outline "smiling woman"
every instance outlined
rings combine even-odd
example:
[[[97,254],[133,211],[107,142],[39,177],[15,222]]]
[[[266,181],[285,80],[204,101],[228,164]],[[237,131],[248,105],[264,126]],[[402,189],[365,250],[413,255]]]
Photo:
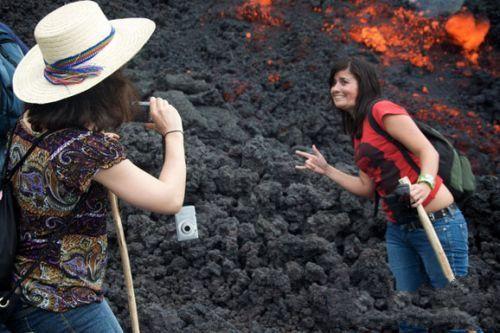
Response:
[[[366,116],[369,104],[381,96],[381,88],[375,70],[372,66],[364,66],[365,63],[345,58],[334,63],[331,70],[329,80],[330,92],[332,96],[332,101],[335,107],[341,111],[348,111],[349,113],[341,112],[344,131],[355,135],[358,139],[361,133],[362,127],[361,125]],[[345,103],[342,99],[345,98]]]
[[[442,271],[424,230],[419,222],[416,210],[409,206],[423,205],[431,220],[445,251],[455,276],[467,275],[468,265],[467,224],[452,195],[437,173],[439,156],[432,145],[418,128],[404,108],[387,100],[380,100],[381,88],[374,67],[358,58],[340,60],[333,65],[330,76],[330,92],[334,106],[341,114],[345,132],[351,136],[354,147],[355,161],[360,170],[358,176],[349,175],[329,165],[317,148],[313,145],[313,154],[297,150],[298,155],[306,159],[304,165],[295,167],[300,170],[310,170],[328,177],[345,189],[354,194],[372,198],[376,192],[383,200],[383,207],[388,219],[386,237],[389,266],[396,280],[396,289],[400,291],[415,291],[421,286],[428,283],[437,288],[444,287],[448,282]],[[394,139],[404,146],[419,169],[420,173],[413,169],[394,142],[378,132],[370,123],[372,119]],[[409,196],[399,196],[398,181],[407,176],[411,181]],[[406,326],[403,322],[400,332],[413,332],[413,328]]]
[[[352,113],[354,112],[356,106],[356,102],[358,95],[358,84],[356,79],[352,73],[346,69],[335,73],[331,87],[330,92],[334,103],[336,107],[342,110]]]

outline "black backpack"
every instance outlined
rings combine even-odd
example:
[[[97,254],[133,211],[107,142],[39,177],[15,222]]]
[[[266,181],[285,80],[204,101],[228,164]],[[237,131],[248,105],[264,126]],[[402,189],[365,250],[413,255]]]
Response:
[[[415,122],[421,131],[432,144],[439,154],[439,165],[438,174],[452,194],[455,200],[459,205],[464,203],[475,192],[476,186],[476,181],[471,166],[470,162],[467,157],[459,152],[443,134],[425,123],[414,119]],[[420,168],[412,159],[407,148],[392,137],[383,129],[379,125],[373,116],[373,105],[380,100],[375,100],[370,106],[367,115],[369,123],[372,129],[398,147],[405,159],[417,174],[420,174]],[[374,216],[376,215],[378,206],[379,196],[376,191],[375,198],[375,204],[376,208]]]
[[[4,152],[6,147],[8,136],[8,132],[12,130],[15,123],[23,111],[24,108],[23,103],[13,94],[12,80],[15,69],[28,50],[25,44],[13,32],[8,26],[0,21],[0,170],[4,161]]]

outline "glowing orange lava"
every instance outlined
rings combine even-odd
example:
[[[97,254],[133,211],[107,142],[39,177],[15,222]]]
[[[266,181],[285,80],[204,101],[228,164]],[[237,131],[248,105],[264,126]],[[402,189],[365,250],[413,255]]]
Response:
[[[479,55],[476,51],[483,42],[487,33],[488,33],[490,26],[488,19],[476,20],[470,12],[466,11],[455,15],[448,19],[445,25],[445,29],[454,43],[462,47],[465,51],[465,55],[472,63],[477,64],[477,60]]]
[[[488,20],[478,20],[477,22],[470,12],[465,12],[453,16],[446,22],[445,27],[446,30],[457,44],[461,46],[467,51],[476,50],[482,43],[486,35],[489,30],[490,24]]]
[[[270,6],[272,4],[272,0],[250,0],[250,3],[252,3],[263,6]]]
[[[434,45],[441,42],[444,38],[444,32],[440,28],[438,22],[424,17],[413,11],[402,8],[394,9],[386,4],[378,3],[370,5],[359,11],[349,13],[358,19],[358,24],[355,24],[349,31],[349,36],[357,42],[362,43],[376,51],[384,54],[384,63],[388,64],[391,59],[397,58],[411,62],[415,66],[426,68],[433,71],[434,67],[428,54],[428,50]]]
[[[351,39],[363,44],[381,54],[384,64],[389,65],[392,59],[399,59],[407,61],[418,67],[422,67],[431,71],[435,68],[432,59],[434,47],[450,39],[463,48],[466,60],[457,62],[457,67],[467,67],[472,64],[477,66],[479,57],[478,48],[484,40],[490,25],[487,20],[476,20],[471,13],[464,10],[445,21],[439,18],[434,19],[425,17],[422,13],[401,7],[395,8],[387,3],[371,0],[357,0],[354,7],[346,7],[337,10],[336,15],[355,19],[341,21],[337,18],[330,18],[328,13],[335,12],[335,8],[328,7],[324,10],[315,6],[312,11],[326,15],[322,31],[337,35],[341,41],[347,42]]]
[[[248,0],[236,9],[236,13],[238,18],[246,20],[250,22],[260,22],[269,25],[274,26],[278,26],[283,24],[283,20],[281,18],[275,17],[271,15],[272,5],[272,0]]]

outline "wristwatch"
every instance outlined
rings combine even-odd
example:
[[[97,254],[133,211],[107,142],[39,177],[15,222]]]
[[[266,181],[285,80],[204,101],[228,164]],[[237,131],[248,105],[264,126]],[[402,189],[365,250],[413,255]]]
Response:
[[[429,174],[420,174],[417,180],[417,183],[424,183],[426,184],[433,190],[435,186],[435,177]]]

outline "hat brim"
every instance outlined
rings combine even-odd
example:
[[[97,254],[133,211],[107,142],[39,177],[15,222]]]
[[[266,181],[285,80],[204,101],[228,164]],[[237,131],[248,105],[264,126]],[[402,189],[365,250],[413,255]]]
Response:
[[[45,104],[61,100],[81,93],[91,88],[112,74],[130,60],[134,55],[138,53],[151,36],[155,29],[155,23],[149,19],[143,18],[127,18],[125,19],[110,20],[111,25],[115,28],[115,34],[110,43],[97,54],[89,63],[98,65],[103,68],[102,72],[97,76],[87,78],[80,83],[71,85],[55,85],[49,82],[44,76],[45,63],[42,54],[38,45],[35,45],[24,57],[18,65],[13,77],[13,89],[16,96],[21,100],[28,103],[37,104]]]

